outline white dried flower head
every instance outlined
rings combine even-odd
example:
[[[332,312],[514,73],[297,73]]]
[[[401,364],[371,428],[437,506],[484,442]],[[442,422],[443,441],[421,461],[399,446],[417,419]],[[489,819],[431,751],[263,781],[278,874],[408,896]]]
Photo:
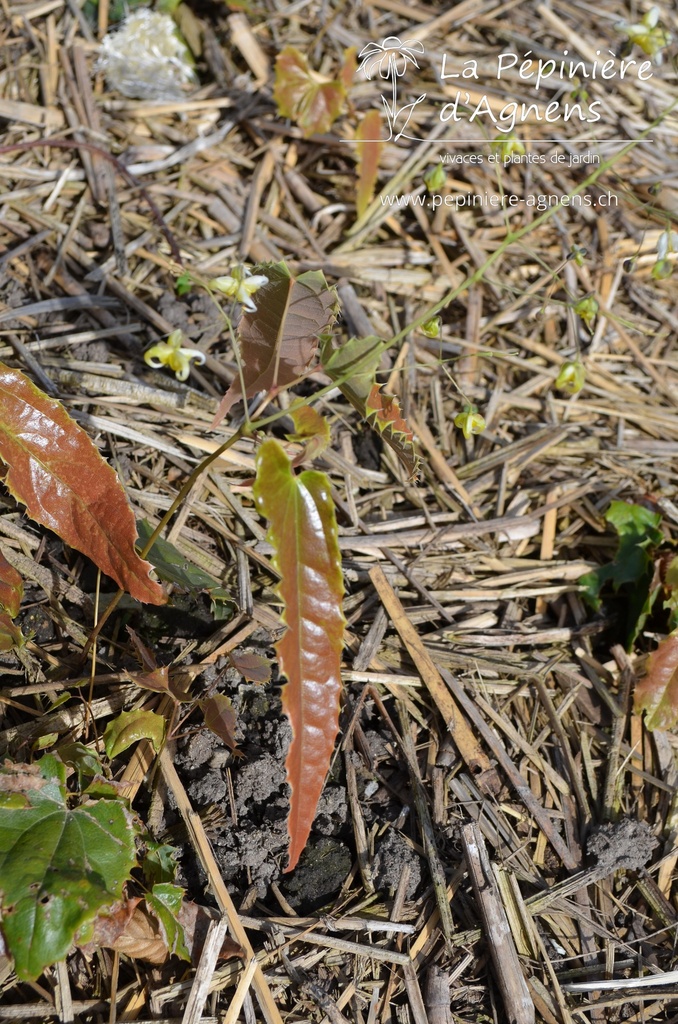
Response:
[[[143,8],[130,13],[116,30],[107,34],[103,40],[97,67],[105,71],[108,86],[131,98],[165,101],[181,98],[183,94],[182,87],[195,81],[190,52],[178,33],[175,23],[170,15]]]

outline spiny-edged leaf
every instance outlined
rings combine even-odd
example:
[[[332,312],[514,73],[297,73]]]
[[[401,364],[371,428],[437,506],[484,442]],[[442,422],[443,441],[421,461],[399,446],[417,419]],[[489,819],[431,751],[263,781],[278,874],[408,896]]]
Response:
[[[411,477],[417,472],[418,459],[414,446],[413,434],[406,422],[403,418],[397,397],[382,393],[379,385],[375,384],[371,390],[366,403],[365,417],[368,423],[377,431],[396,454]]]
[[[356,132],[358,165],[358,180],[356,192],[356,208],[358,217],[362,216],[372,199],[377,178],[379,161],[383,147],[381,139],[381,116],[378,110],[370,110],[361,121]]]
[[[272,664],[271,660],[260,655],[250,652],[236,651],[229,654],[229,658],[233,666],[243,677],[246,681],[261,684],[265,684],[269,682],[271,678],[271,670]]]
[[[35,521],[57,533],[65,543],[88,556],[100,569],[137,600],[157,605],[165,603],[166,598],[159,584],[149,578],[150,565],[139,557],[135,550],[136,533],[134,516],[123,489],[113,469],[102,458],[90,438],[70,417],[61,404],[45,395],[20,371],[0,363],[0,459],[8,466],[4,481],[12,496],[26,506],[27,512]]]
[[[268,538],[274,549],[274,564],[281,577],[278,592],[284,604],[283,620],[288,628],[276,647],[282,672],[289,682],[283,687],[282,704],[292,726],[293,736],[286,762],[287,780],[292,789],[288,827],[290,842],[288,872],[295,866],[308,838],[329,765],[337,733],[341,683],[340,668],[345,620],[341,606],[344,591],[334,505],[328,476],[308,469],[296,477],[281,445],[273,439],[263,442],[256,458],[257,473],[253,492],[258,510],[269,521]]]
[[[260,391],[284,387],[294,382],[309,366],[316,352],[319,340],[336,316],[337,295],[334,289],[329,287],[322,271],[307,271],[295,279],[284,263],[255,268],[265,273],[269,282],[256,292],[257,311],[243,313],[238,327],[238,339],[242,372],[237,375],[221,403],[212,425],[214,427],[243,395],[242,386],[244,382],[245,397],[252,397]]]
[[[648,729],[674,729],[678,723],[678,631],[674,631],[660,643],[656,650],[650,655],[646,674],[635,687],[635,709],[638,713],[645,712],[645,723]]]
[[[287,435],[288,440],[299,443],[304,444],[304,449],[294,461],[294,466],[303,461],[310,461],[318,456],[330,445],[331,435],[329,423],[326,418],[320,415],[312,406],[304,405],[290,412],[295,428],[295,433]]]
[[[661,514],[652,512],[643,506],[622,501],[613,501],[605,515],[606,521],[613,525],[618,534],[619,542],[617,553],[613,561],[581,577],[579,582],[583,588],[583,596],[594,609],[599,609],[601,604],[600,591],[607,582],[611,583],[615,592],[628,584],[628,599],[626,603],[626,632],[627,646],[631,646],[643,625],[658,593],[658,587],[651,595],[650,588],[652,580],[652,549],[662,543],[663,537],[660,528]]]
[[[234,599],[215,578],[200,567],[191,562],[171,543],[160,537],[155,540],[147,556],[161,580],[177,585],[189,591],[198,592],[206,591],[217,609],[226,604],[235,604]],[[153,526],[145,519],[137,521],[138,543],[142,548],[148,542],[154,530]],[[222,618],[226,616],[215,611],[215,618]]]
[[[187,948],[183,927],[179,920],[179,916],[185,891],[181,887],[168,883],[159,883],[154,885],[151,893],[146,896],[146,904],[149,911],[158,920],[169,954],[178,956],[186,961],[190,961],[190,954]]]
[[[101,908],[121,898],[123,886],[135,864],[135,833],[131,815],[122,802],[115,800],[87,800],[73,810],[68,807],[65,785],[54,770],[56,759],[48,755],[39,764],[45,763],[45,785],[25,790],[26,805],[18,808],[0,807],[0,891],[3,936],[21,979],[36,980],[47,966],[65,957],[77,933],[90,923]]]
[[[301,128],[303,135],[307,138],[313,134],[327,132],[342,111],[346,95],[345,82],[332,80],[310,69],[305,56],[294,47],[288,46],[276,57],[274,97],[280,116],[290,118]]]
[[[324,371],[337,383],[342,393],[366,421],[394,451],[411,477],[416,473],[418,462],[412,432],[403,418],[396,397],[382,394],[375,378],[382,356],[388,344],[374,335],[363,338],[352,338],[338,349],[333,349],[330,342],[326,342],[321,352],[321,360]]]
[[[235,730],[237,722],[237,717],[230,698],[222,694],[217,693],[203,700],[200,705],[204,717],[205,725],[235,753],[239,753],[235,736]]]
[[[21,576],[18,572],[6,559],[0,550],[0,610],[7,612],[11,619],[18,615],[23,594],[23,581]]]
[[[129,712],[122,712],[106,726],[103,737],[105,750],[109,758],[113,758],[117,756],[133,744],[143,739],[149,739],[152,743],[155,750],[159,752],[164,741],[166,724],[164,717],[153,712],[137,710]]]
[[[16,626],[8,614],[4,612],[0,612],[0,652],[6,652],[20,648],[24,645],[25,640],[19,627]]]

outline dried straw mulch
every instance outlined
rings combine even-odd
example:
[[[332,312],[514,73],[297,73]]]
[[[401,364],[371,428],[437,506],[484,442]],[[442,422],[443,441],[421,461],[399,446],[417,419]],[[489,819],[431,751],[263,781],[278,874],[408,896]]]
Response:
[[[614,162],[588,191],[619,195],[618,207],[558,211],[532,229],[539,211],[522,207],[510,225],[530,229],[485,266],[507,234],[501,210],[390,208],[377,201],[355,222],[355,150],[348,142],[361,112],[379,104],[379,82],[361,82],[351,94],[354,106],[329,134],[309,139],[277,116],[271,97],[273,59],[287,42],[300,47],[313,67],[335,72],[344,49],[391,35],[421,39],[431,60],[404,89],[450,98],[432,71],[432,56],[445,51],[483,63],[502,48],[590,52],[593,40],[618,45],[619,4],[464,2],[439,11],[394,0],[373,0],[368,5],[266,2],[235,14],[218,5],[197,7],[193,18],[203,35],[199,85],[177,102],[131,101],[109,90],[94,69],[98,36],[108,28],[108,4],[99,4],[97,26],[74,0],[2,0],[0,99],[5,145],[41,139],[75,139],[80,149],[34,148],[0,155],[0,354],[54,391],[107,451],[140,515],[156,523],[191,468],[232,430],[208,431],[215,407],[236,370],[232,348],[210,303],[174,297],[177,262],[140,189],[84,144],[93,143],[117,155],[157,204],[186,265],[207,277],[227,272],[233,262],[287,259],[293,269],[321,268],[340,291],[344,331],[394,336],[454,287],[459,294],[444,311],[441,341],[411,333],[394,350],[383,378],[399,396],[422,450],[421,477],[409,483],[387,449],[380,453],[339,395],[320,405],[332,422],[333,447],[320,463],[331,475],[340,511],[347,596],[345,753],[372,779],[398,768],[409,780],[410,817],[394,823],[425,863],[423,884],[409,899],[407,872],[394,893],[373,889],[374,832],[363,821],[362,790],[347,777],[356,862],[334,904],[304,919],[270,899],[237,911],[211,857],[209,842],[168,755],[161,762],[164,795],[178,804],[216,900],[247,956],[212,971],[172,967],[158,973],[100,954],[85,980],[60,967],[31,989],[5,974],[1,1019],[381,1022],[675,1021],[676,739],[665,733],[648,734],[632,711],[633,683],[662,623],[647,628],[629,657],[613,609],[594,615],[581,600],[577,579],[614,554],[615,541],[602,516],[613,498],[661,508],[667,544],[678,534],[674,463],[678,445],[675,284],[650,277],[659,236],[678,209],[675,117],[628,150],[600,139],[638,139],[678,97],[670,62],[646,84],[615,85],[590,148]],[[262,526],[251,509],[254,442],[242,441],[206,474],[168,533],[180,550],[234,590],[240,613],[205,639],[173,642],[198,677],[261,628],[274,637],[279,625]],[[33,621],[51,620],[58,632],[3,661],[4,745],[15,753],[20,730],[68,686],[93,617],[81,559],[45,554],[47,538],[5,497],[0,520],[3,545],[34,586]],[[400,141],[385,146],[378,181],[383,195],[418,193],[443,144]],[[143,365],[143,350],[179,326],[209,358],[185,387]],[[594,167],[514,165],[500,172],[505,191],[568,194]],[[97,723],[140,695],[116,668],[117,646],[106,646],[89,713]],[[487,165],[450,167],[446,192],[497,191],[496,170]],[[587,367],[587,386],[573,399],[553,389],[560,364],[579,348]],[[462,403],[451,377],[486,416],[486,432],[466,442],[451,424]],[[43,721],[45,730],[86,738],[81,704],[75,699]],[[367,707],[391,740],[382,764],[372,760],[362,727]],[[591,337],[568,311],[569,299],[592,294],[601,306]],[[124,770],[131,794],[142,793],[146,763],[137,759]],[[521,133],[538,153],[552,126],[532,123]],[[575,243],[588,251],[582,267],[565,259]],[[579,129],[570,121],[558,130],[573,139]]]

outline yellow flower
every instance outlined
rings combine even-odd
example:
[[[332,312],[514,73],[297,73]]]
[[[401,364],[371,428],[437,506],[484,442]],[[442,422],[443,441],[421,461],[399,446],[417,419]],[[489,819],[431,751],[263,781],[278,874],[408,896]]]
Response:
[[[629,43],[638,45],[657,64],[661,64],[663,57],[661,50],[673,40],[671,34],[659,26],[659,8],[654,6],[644,15],[640,22],[635,24],[619,23],[615,26],[617,30],[623,33],[628,37]]]
[[[599,310],[599,305],[596,299],[590,296],[576,303],[573,310],[579,315],[589,331],[591,331],[593,322]]]
[[[434,339],[440,337],[442,320],[440,316],[435,316],[430,319],[421,325],[419,329],[420,331],[425,337]]]
[[[187,381],[190,370],[190,361],[194,360],[200,364],[204,364],[206,357],[202,352],[196,349],[191,349],[180,347],[183,340],[183,334],[181,330],[175,330],[168,338],[166,342],[161,342],[151,347],[144,355],[145,362],[153,368],[168,367],[173,371],[179,381]]]
[[[263,275],[253,275],[243,264],[232,268],[231,275],[216,278],[209,281],[209,286],[214,289],[242,304],[247,312],[256,312],[257,307],[250,297],[264,285],[268,283],[268,278]]]
[[[502,162],[507,161],[512,154],[522,155],[526,152],[524,144],[520,140],[514,133],[507,133],[496,137],[491,144],[494,152],[498,154]]]
[[[586,373],[584,365],[578,360],[573,361],[567,361],[562,364],[557,378],[555,382],[555,387],[572,395],[581,391],[585,383]]]
[[[474,406],[467,406],[454,418],[454,425],[458,428],[462,430],[464,436],[467,440],[474,434],[480,434],[485,430],[486,424],[483,416],[479,414]]]

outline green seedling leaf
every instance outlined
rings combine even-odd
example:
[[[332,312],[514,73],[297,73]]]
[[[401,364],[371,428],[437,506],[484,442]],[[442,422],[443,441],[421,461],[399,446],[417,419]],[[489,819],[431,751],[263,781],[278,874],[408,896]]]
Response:
[[[229,654],[229,658],[233,666],[243,677],[246,681],[264,685],[270,681],[272,664],[271,660],[260,655],[248,652],[235,651]]]
[[[86,800],[78,807],[70,809],[57,759],[48,754],[38,763],[38,776],[26,766],[17,766],[19,771],[1,772],[5,783],[20,784],[22,778],[27,783],[23,790],[13,790],[27,800],[23,807],[0,807],[0,892],[3,936],[21,980],[36,980],[47,966],[65,957],[77,934],[87,928],[100,910],[121,897],[123,887],[135,863],[135,832],[131,815],[122,802],[114,800]]]
[[[111,759],[117,756],[129,747],[143,739],[147,739],[151,741],[156,752],[160,751],[164,742],[166,725],[165,718],[151,711],[140,711],[122,712],[106,726],[103,737],[106,753]]]
[[[177,859],[179,852],[177,848],[170,845],[157,842],[148,838],[145,843],[146,847],[146,852],[142,862],[142,871],[147,884],[152,885],[163,882],[173,882],[177,872]]]
[[[237,717],[230,698],[222,694],[215,694],[199,703],[204,717],[205,725],[235,753],[240,754],[235,736],[235,730],[237,722]]]
[[[81,742],[62,743],[55,751],[63,763],[75,769],[81,787],[85,778],[93,778],[102,772],[101,761],[97,752]]]
[[[660,729],[673,730],[678,723],[678,629],[664,639],[650,656],[646,674],[636,686],[634,704],[637,713],[645,712],[645,724],[649,730]]]
[[[286,435],[288,440],[305,445],[303,452],[294,461],[295,466],[304,461],[310,461],[320,455],[329,445],[331,441],[330,423],[316,411],[312,406],[304,405],[294,410],[290,414],[294,424],[295,434]]]
[[[321,271],[309,271],[294,278],[283,261],[273,265],[254,268],[255,272],[262,271],[269,280],[256,293],[257,309],[253,312],[244,311],[239,324],[238,337],[242,375],[238,374],[224,397],[212,425],[213,429],[243,395],[249,398],[260,392],[288,386],[298,379],[310,365],[316,352],[320,336],[330,327],[336,317],[337,293],[329,287]]]
[[[18,615],[23,595],[23,582],[22,578],[15,568],[9,563],[0,550],[0,610],[6,612],[12,620]]]
[[[147,556],[160,579],[164,582],[171,583],[191,592],[207,592],[216,608],[215,618],[220,619],[228,617],[225,608],[225,604],[234,605],[234,599],[221,585],[217,580],[200,567],[189,561],[173,544],[159,537],[155,541]],[[138,545],[143,548],[150,538],[154,529],[148,520],[137,520]]]
[[[184,930],[179,920],[184,895],[184,891],[181,887],[168,883],[160,883],[153,886],[152,892],[146,896],[146,905],[149,911],[158,921],[169,955],[178,955],[182,960],[190,961],[191,957],[186,945]]]
[[[358,171],[358,180],[356,192],[356,210],[358,218],[362,217],[372,199],[377,178],[379,161],[383,148],[383,143],[381,139],[381,114],[376,110],[372,110],[366,114],[359,124],[356,134],[357,143]]]
[[[583,596],[596,611],[601,607],[600,593],[605,583],[610,583],[616,593],[623,587],[629,587],[626,622],[627,645],[631,646],[644,624],[658,590],[650,595],[650,587],[652,580],[652,550],[662,542],[663,536],[660,529],[661,514],[652,512],[643,506],[620,501],[613,501],[605,515],[605,519],[616,529],[619,540],[618,551],[613,561],[581,577],[579,582],[583,588]]]
[[[346,97],[346,89],[343,81],[332,80],[310,69],[306,58],[295,47],[287,46],[276,58],[274,97],[280,117],[288,117],[298,125],[306,139],[314,134],[327,132],[343,110]]]
[[[288,872],[295,866],[307,840],[328,769],[338,729],[339,702],[341,687],[340,669],[345,621],[341,604],[344,591],[335,514],[330,482],[326,474],[308,469],[296,477],[282,447],[276,440],[265,440],[256,456],[256,479],[253,492],[257,509],[268,521],[268,539],[274,549],[273,563],[281,578],[278,593],[284,605],[283,620],[288,628],[276,647],[282,672],[289,682],[283,687],[283,708],[292,725],[293,736],[286,763],[287,779],[292,791],[288,827],[290,840]]]
[[[19,627],[16,626],[8,614],[4,612],[0,612],[0,652],[6,652],[23,647],[25,640]]]
[[[339,387],[342,393],[360,414],[393,450],[411,477],[416,473],[418,461],[412,432],[403,418],[397,398],[384,394],[376,381],[376,374],[387,343],[374,336],[363,338],[352,338],[338,349],[333,349],[329,341],[324,344],[321,353],[321,361],[324,370]]]
[[[177,279],[175,283],[175,290],[178,296],[183,296],[191,291],[193,286],[192,278],[188,273],[184,272]]]
[[[11,495],[25,505],[29,516],[61,537],[64,542],[83,553],[133,597],[140,601],[158,605],[167,601],[162,588],[149,578],[150,565],[138,556],[135,549],[136,530],[133,513],[115,472],[103,459],[89,437],[68,415],[62,405],[42,392],[21,372],[0,363],[0,458],[8,468],[3,480]]]

